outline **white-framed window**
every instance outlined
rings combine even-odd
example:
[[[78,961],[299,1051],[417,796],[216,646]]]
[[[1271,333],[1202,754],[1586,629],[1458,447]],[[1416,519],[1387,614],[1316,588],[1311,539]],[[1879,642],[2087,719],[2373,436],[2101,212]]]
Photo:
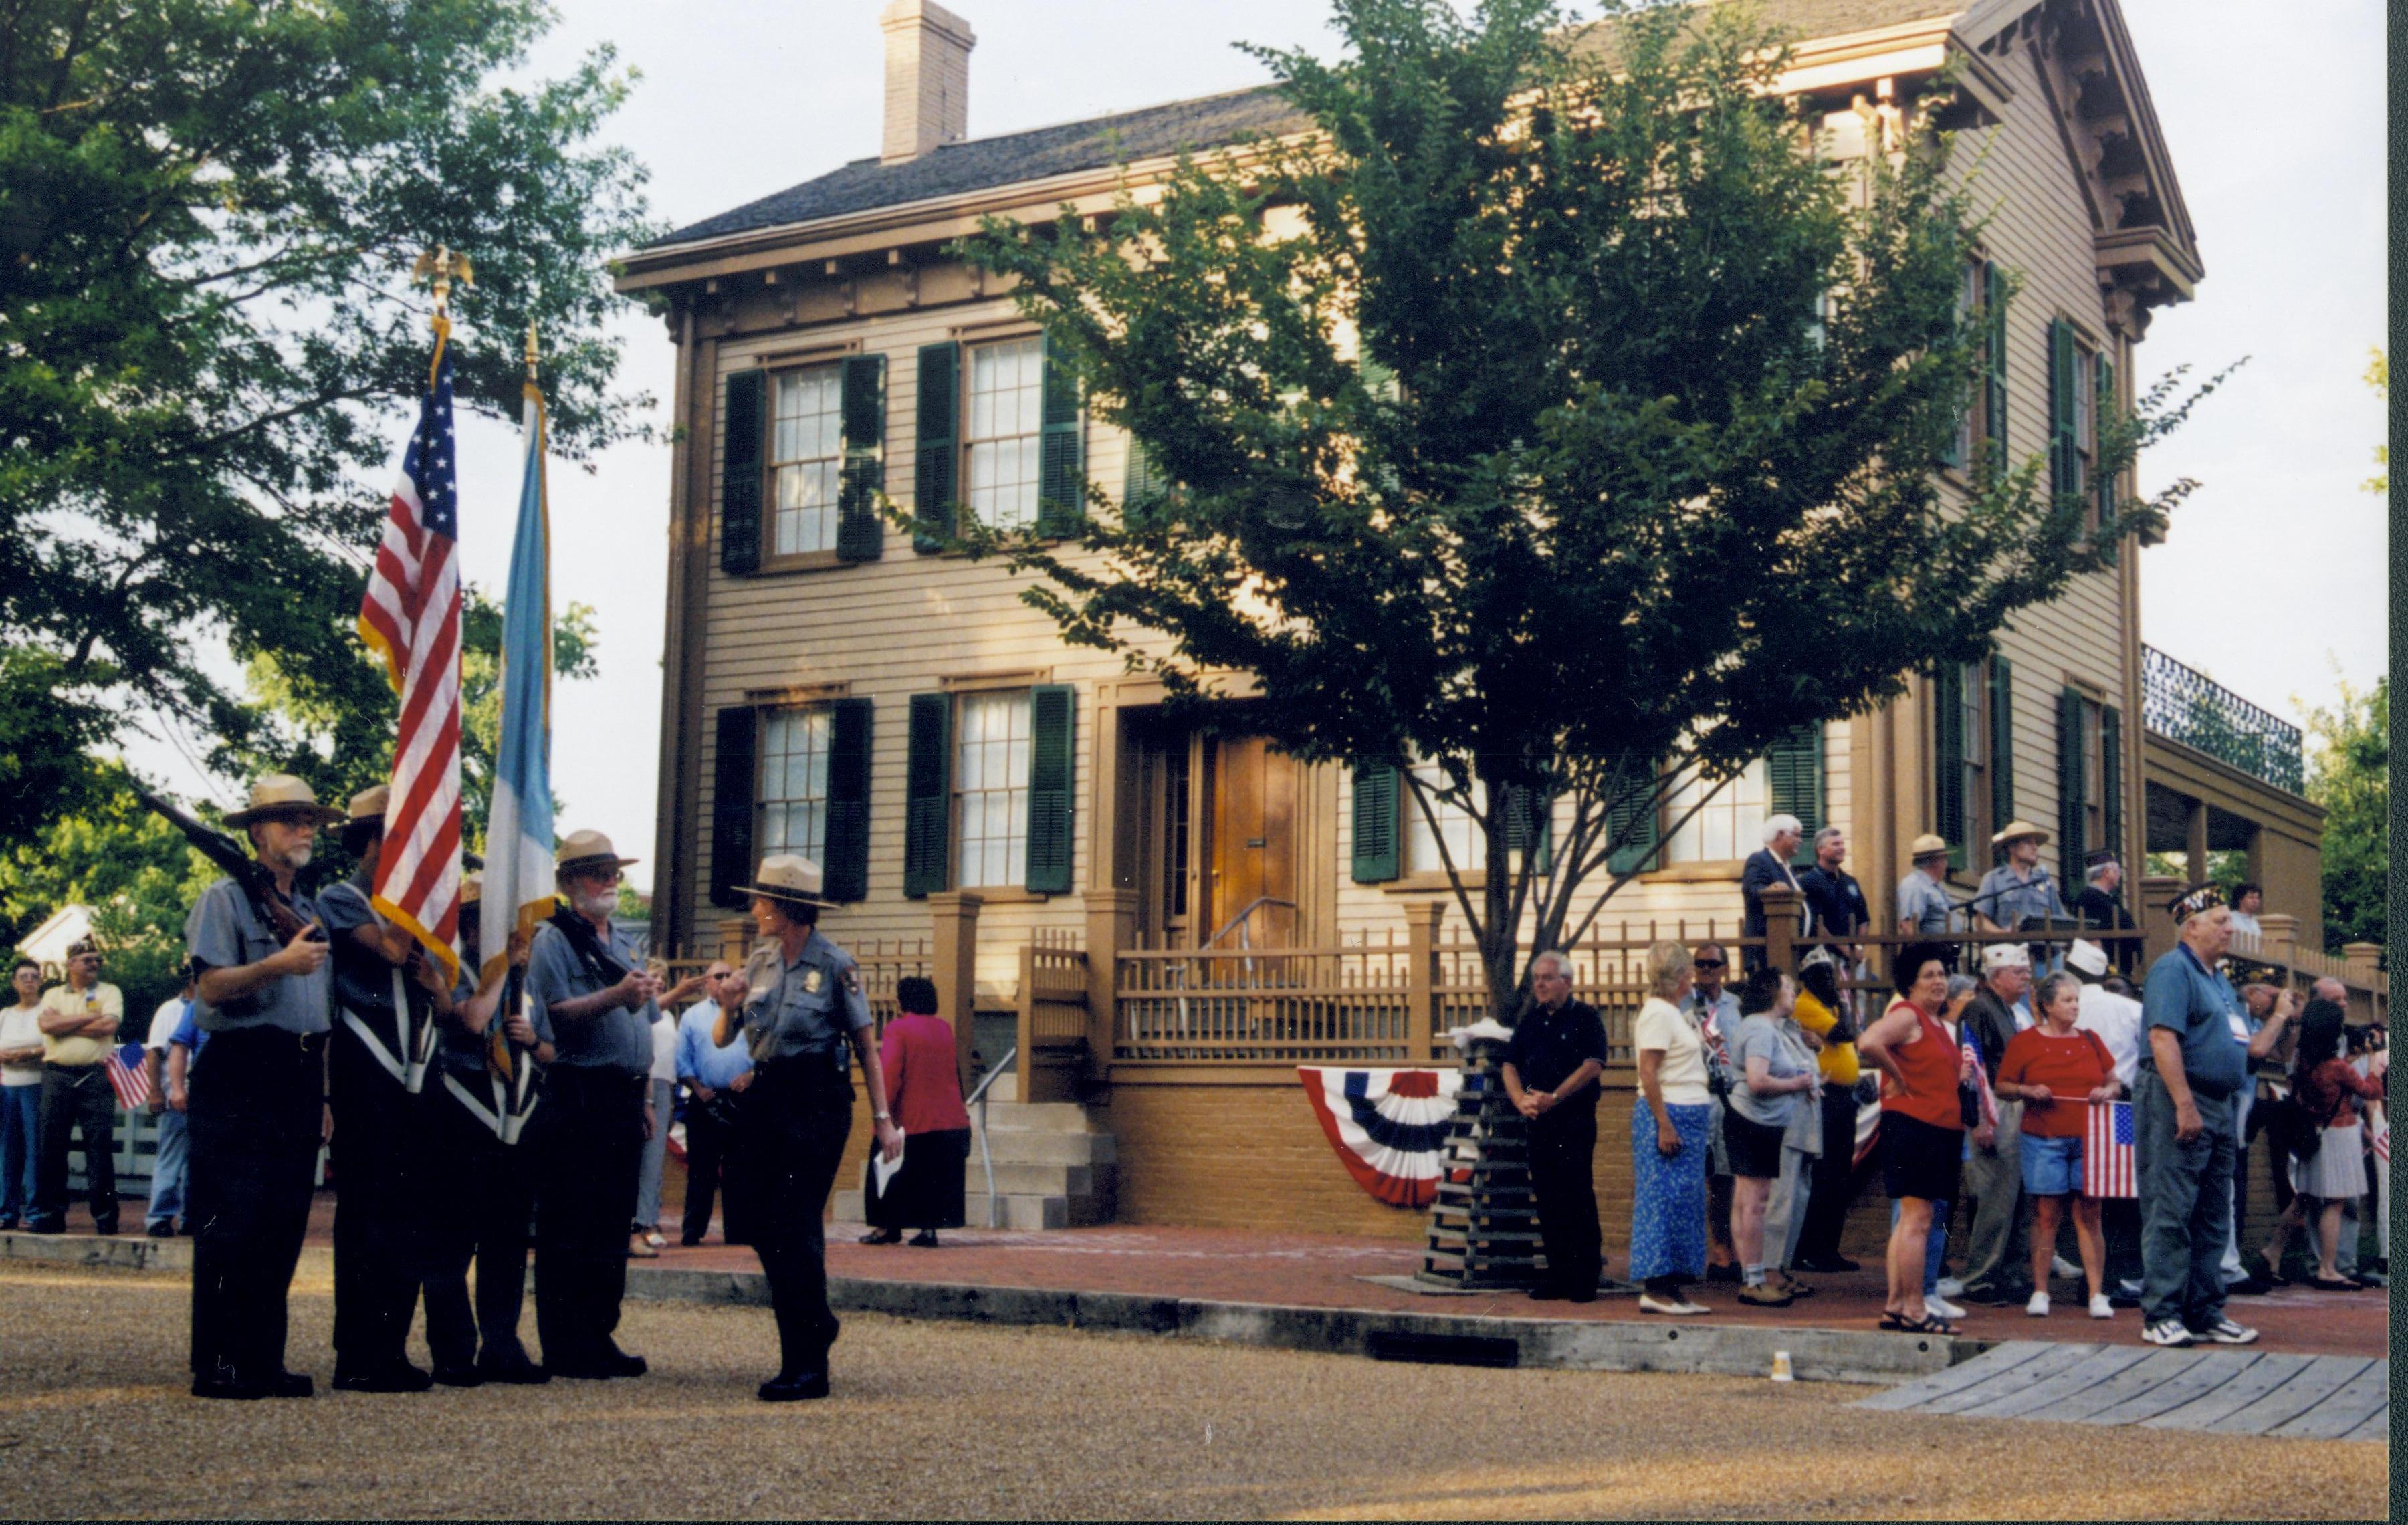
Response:
[[[957,849],[955,883],[962,888],[1018,886],[1025,882],[1031,751],[1031,695],[1024,690],[963,694],[958,703],[953,778]]]
[[[1722,862],[1745,858],[1762,846],[1763,824],[1770,809],[1766,762],[1759,758],[1748,763],[1744,771],[1715,792],[1712,783],[1692,772],[1673,790],[1662,808],[1662,819],[1668,826],[1680,821],[1701,799],[1705,802],[1692,818],[1668,834],[1662,862],[1669,863]]]
[[[1406,858],[1403,867],[1410,874],[1446,873],[1449,858],[1457,871],[1469,872],[1484,868],[1485,841],[1473,811],[1436,795],[1448,785],[1444,771],[1435,762],[1419,762],[1412,769],[1413,776],[1431,794],[1430,808],[1437,820],[1436,830],[1409,790],[1398,798],[1398,808],[1405,819]],[[1473,779],[1472,797],[1475,808],[1484,808],[1484,782]],[[1441,837],[1446,853],[1440,852]]]
[[[757,857],[789,851],[824,862],[831,711],[824,706],[767,710],[762,715],[757,798],[761,814]]]
[[[980,522],[997,530],[1027,528],[1037,520],[1039,492],[1044,366],[1042,339],[1032,336],[974,346],[968,350],[966,425],[968,506]]]
[[[2074,358],[2074,407],[2077,449],[2081,458],[2083,482],[2086,486],[2094,479],[2099,440],[2099,354],[2086,345],[2077,341]]]
[[[784,556],[832,550],[836,548],[841,439],[842,366],[836,363],[778,372],[773,376],[770,468],[771,555]]]
[[[1975,447],[1983,437],[1985,390],[1977,380],[1970,389],[1957,421],[1947,462],[1960,470],[1971,469]],[[1984,262],[1977,259],[1965,263],[1956,300],[1959,323],[1971,326],[1983,322],[1985,278]]]

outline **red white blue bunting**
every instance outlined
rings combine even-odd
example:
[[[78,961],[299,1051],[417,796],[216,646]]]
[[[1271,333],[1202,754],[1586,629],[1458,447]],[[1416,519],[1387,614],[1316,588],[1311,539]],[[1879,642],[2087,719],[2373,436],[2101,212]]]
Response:
[[[1440,1154],[1462,1079],[1459,1071],[1426,1069],[1341,1069],[1298,1066],[1298,1073],[1316,1118],[1348,1172],[1377,1200],[1398,1206],[1420,1209],[1433,1201],[1440,1173]]]

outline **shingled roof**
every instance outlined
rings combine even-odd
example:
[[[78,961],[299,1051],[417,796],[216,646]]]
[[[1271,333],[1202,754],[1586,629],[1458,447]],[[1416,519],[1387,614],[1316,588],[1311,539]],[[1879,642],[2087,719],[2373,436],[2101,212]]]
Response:
[[[942,146],[913,160],[888,164],[874,157],[854,161],[830,173],[675,231],[645,247],[654,249],[936,198],[1227,144],[1247,134],[1289,132],[1305,124],[1304,116],[1270,87],[1258,87],[1079,121]]]
[[[946,145],[911,160],[886,164],[875,156],[851,162],[837,170],[675,231],[643,247],[654,249],[927,200],[1227,144],[1249,134],[1278,134],[1300,130],[1308,120],[1271,87],[1264,86],[1054,126]],[[1962,12],[1971,0],[1755,0],[1759,15],[1796,40],[1838,36]],[[1601,23],[1584,41],[1612,50]]]

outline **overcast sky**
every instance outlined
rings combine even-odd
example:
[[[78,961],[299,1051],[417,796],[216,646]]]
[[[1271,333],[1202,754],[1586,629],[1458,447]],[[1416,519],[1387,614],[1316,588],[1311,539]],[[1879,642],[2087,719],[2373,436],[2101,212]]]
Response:
[[[2383,670],[2387,565],[2384,504],[2358,490],[2385,425],[2384,406],[2358,379],[2386,326],[2385,10],[2376,0],[2125,0],[2125,10],[2198,234],[2207,276],[2192,304],[2158,310],[2138,359],[2142,384],[2180,363],[2201,377],[2248,356],[2233,381],[2142,463],[2144,490],[2187,475],[2203,484],[2143,564],[2144,638],[2285,716],[2331,700],[2338,676],[2361,686]],[[562,22],[533,60],[534,74],[558,74],[588,48],[609,41],[643,78],[609,133],[649,166],[654,216],[685,224],[877,151],[882,78],[881,0],[556,0]],[[561,828],[597,827],[643,862],[629,877],[649,886],[655,808],[669,455],[666,446],[629,446],[552,477],[553,598],[598,607],[601,677],[555,690],[554,788],[568,805]],[[1264,70],[1233,44],[1330,47],[1312,0],[1223,0],[1210,7],[1136,0],[960,0],[980,39],[970,64],[969,132],[988,135],[1257,83]],[[466,573],[490,589],[503,583],[517,477],[513,432],[481,423],[465,430],[461,477]],[[624,321],[625,380],[667,400],[673,351],[658,321]]]

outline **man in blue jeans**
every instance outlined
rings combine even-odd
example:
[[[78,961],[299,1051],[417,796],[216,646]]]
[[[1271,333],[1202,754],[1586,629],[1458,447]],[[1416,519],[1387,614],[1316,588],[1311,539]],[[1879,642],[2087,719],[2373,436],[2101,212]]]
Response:
[[[2214,886],[2200,886],[2177,898],[2169,907],[2180,929],[2180,944],[2152,965],[2143,991],[2144,1047],[2136,1076],[2137,1162],[2143,1214],[2143,1339],[2156,1346],[2250,1345],[2258,1333],[2226,1318],[2221,1259],[2232,1227],[2231,1199],[2237,1147],[2235,1100],[2247,1079],[2244,1048],[2231,1037],[2241,1005],[2237,993],[2215,967],[2232,939],[2231,917]]]
[[[149,1110],[157,1120],[157,1147],[145,1224],[150,1237],[174,1236],[177,1218],[185,1210],[187,1166],[187,1119],[183,1110],[170,1106],[165,1065],[175,1033],[189,1016],[193,988],[188,978],[180,993],[162,1004],[155,1013],[147,1037],[145,1061],[150,1085]]]

